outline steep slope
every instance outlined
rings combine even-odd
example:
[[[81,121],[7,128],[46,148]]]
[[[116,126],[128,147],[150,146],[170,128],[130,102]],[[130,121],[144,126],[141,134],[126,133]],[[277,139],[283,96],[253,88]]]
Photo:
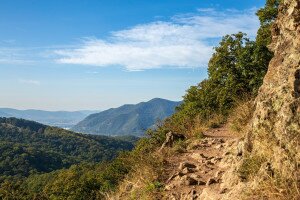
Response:
[[[8,108],[0,108],[0,117],[13,117],[36,121],[40,123],[63,128],[69,128],[77,123],[86,117],[90,114],[91,114],[97,111],[76,111],[72,112],[64,111],[54,111],[32,110],[20,110]]]
[[[127,141],[104,136],[83,135],[62,129],[51,127],[34,122],[21,119],[11,118],[0,118],[0,150],[1,154],[0,159],[0,182],[5,179],[11,177],[24,177],[34,173],[48,172],[59,169],[68,167],[74,164],[82,162],[96,162],[109,160],[115,157],[118,151],[125,150],[131,150],[133,147],[133,140],[131,137]]]
[[[264,79],[263,84],[256,99],[256,107],[250,131],[248,135],[246,148],[253,154],[259,154],[265,156],[269,162],[270,168],[274,171],[276,176],[280,176],[286,179],[294,180],[300,184],[300,173],[299,169],[300,163],[300,75],[300,0],[286,0],[281,2],[279,9],[279,14],[272,31],[272,43],[270,47],[274,53],[274,57],[270,63],[268,72]]]
[[[300,199],[300,98],[300,48],[300,4],[299,0],[285,0],[280,2],[278,18],[272,28],[272,43],[269,48],[275,53],[269,65],[268,71],[260,88],[254,104],[254,112],[248,128],[245,128],[246,137],[231,147],[237,152],[223,161],[223,165],[228,166],[221,178],[220,190],[218,194],[213,189],[208,189],[201,194],[200,199],[247,199],[252,200],[261,199],[274,200],[272,199],[293,200]]]
[[[144,134],[145,130],[154,126],[157,121],[164,119],[174,113],[175,109],[181,102],[175,102],[163,99],[156,98],[151,100],[147,102],[143,102],[135,105],[125,105],[120,107],[107,110],[96,114],[92,114],[72,128],[72,130],[79,132],[94,134],[109,135],[136,135],[140,136]]]

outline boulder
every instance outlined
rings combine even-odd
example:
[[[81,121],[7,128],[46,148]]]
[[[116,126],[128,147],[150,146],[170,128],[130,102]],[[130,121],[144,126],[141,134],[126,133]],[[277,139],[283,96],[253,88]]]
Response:
[[[162,145],[160,149],[160,152],[163,148],[168,147],[172,147],[175,141],[184,140],[187,138],[182,134],[176,133],[171,131],[166,134],[166,139]]]

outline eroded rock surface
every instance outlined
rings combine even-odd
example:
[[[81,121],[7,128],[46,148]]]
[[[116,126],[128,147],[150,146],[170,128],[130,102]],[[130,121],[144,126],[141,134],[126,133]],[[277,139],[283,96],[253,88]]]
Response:
[[[223,127],[218,129],[213,129],[207,132],[207,138],[192,141],[188,146],[186,152],[174,155],[168,159],[169,173],[169,177],[165,184],[163,199],[171,200],[178,200],[221,199],[227,195],[230,190],[226,188],[228,184],[223,186],[223,176],[225,172],[229,170],[231,166],[230,162],[237,157],[237,145],[240,139],[231,136],[227,128]]]
[[[259,91],[256,101],[256,107],[252,123],[252,127],[248,136],[246,148],[256,154],[260,153],[266,155],[273,167],[281,172],[285,177],[296,176],[293,172],[297,173],[299,169],[300,151],[299,147],[300,139],[300,25],[300,0],[284,0],[279,9],[279,14],[272,31],[273,41],[270,47],[274,53],[274,57],[270,62],[268,71],[266,75],[262,86]]]

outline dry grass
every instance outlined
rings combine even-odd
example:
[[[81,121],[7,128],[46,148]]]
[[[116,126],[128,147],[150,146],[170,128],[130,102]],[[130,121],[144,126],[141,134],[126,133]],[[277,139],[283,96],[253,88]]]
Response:
[[[246,131],[249,127],[248,127],[253,115],[254,107],[254,105],[253,100],[249,99],[247,99],[237,103],[235,108],[232,111],[230,117],[229,115],[228,123],[230,128],[232,132],[239,136],[243,136],[242,137],[245,135]]]
[[[218,128],[222,126],[226,121],[226,117],[223,115],[219,114],[215,114],[211,116],[210,117],[205,123],[204,123],[206,127],[211,128]]]
[[[190,127],[189,134],[188,136],[190,137],[194,137],[200,134],[203,134],[208,128],[205,124],[200,118],[201,117],[196,117],[194,121],[194,122],[193,126]]]
[[[180,141],[176,141],[172,148],[170,150],[175,152],[173,153],[182,153],[186,152],[186,149],[188,144],[187,142],[183,140],[178,140]]]
[[[159,192],[163,186],[159,181],[159,176],[162,172],[163,168],[162,169],[163,163],[163,156],[160,154],[153,153],[153,155],[147,159],[147,162],[138,162],[131,173],[127,175],[127,176],[119,186],[116,192],[112,194],[108,194],[107,197],[108,200],[134,200],[138,199],[143,200],[152,200]]]
[[[299,200],[300,198],[300,187],[299,178],[295,177],[294,179],[287,179],[283,178],[280,174],[275,175],[277,176],[272,177],[268,177],[258,182],[258,186],[251,190],[246,193],[246,196],[248,196],[247,200],[259,199],[274,200]]]
[[[213,114],[208,120],[204,120],[199,117],[196,117],[193,122],[193,125],[189,127],[188,133],[187,135],[188,137],[199,138],[200,136],[201,140],[203,136],[204,138],[204,133],[209,129],[214,128],[218,128],[222,126],[226,121],[226,119],[223,115]]]
[[[242,180],[248,180],[256,176],[262,165],[266,160],[264,157],[258,156],[250,156],[252,157],[244,158],[244,159],[241,165],[238,170],[239,175]]]
[[[283,169],[275,169],[271,167],[272,172],[271,174],[266,171],[266,160],[270,161],[274,155],[271,146],[276,144],[270,141],[270,148],[260,148],[260,152],[252,153],[251,157],[245,158],[243,162],[238,171],[242,175],[245,177],[241,177],[248,181],[249,185],[254,185],[254,187],[249,187],[249,190],[245,194],[247,200],[265,199],[268,200],[300,200],[300,173],[299,168],[286,174]]]

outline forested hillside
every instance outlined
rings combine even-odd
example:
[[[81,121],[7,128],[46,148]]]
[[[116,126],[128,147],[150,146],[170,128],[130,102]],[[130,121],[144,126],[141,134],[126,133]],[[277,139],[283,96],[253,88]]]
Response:
[[[72,130],[80,132],[92,134],[109,135],[130,135],[143,136],[146,130],[150,128],[154,128],[157,121],[162,120],[171,115],[175,112],[175,108],[181,103],[179,102],[175,102],[163,99],[156,98],[147,102],[143,102],[135,105],[125,105],[118,108],[113,108],[99,113],[93,114],[89,116],[72,128]]]
[[[31,121],[13,118],[0,118],[0,150],[1,154],[0,161],[0,181],[11,178],[14,179],[18,179],[29,176],[31,174],[50,172],[58,169],[67,168],[74,164],[85,162],[93,163],[110,160],[116,156],[118,151],[125,150],[129,150],[133,148],[133,142],[125,141],[126,138],[120,139],[110,138],[112,137],[85,135],[76,133],[62,129],[47,126]],[[129,139],[134,142],[134,137]]]

